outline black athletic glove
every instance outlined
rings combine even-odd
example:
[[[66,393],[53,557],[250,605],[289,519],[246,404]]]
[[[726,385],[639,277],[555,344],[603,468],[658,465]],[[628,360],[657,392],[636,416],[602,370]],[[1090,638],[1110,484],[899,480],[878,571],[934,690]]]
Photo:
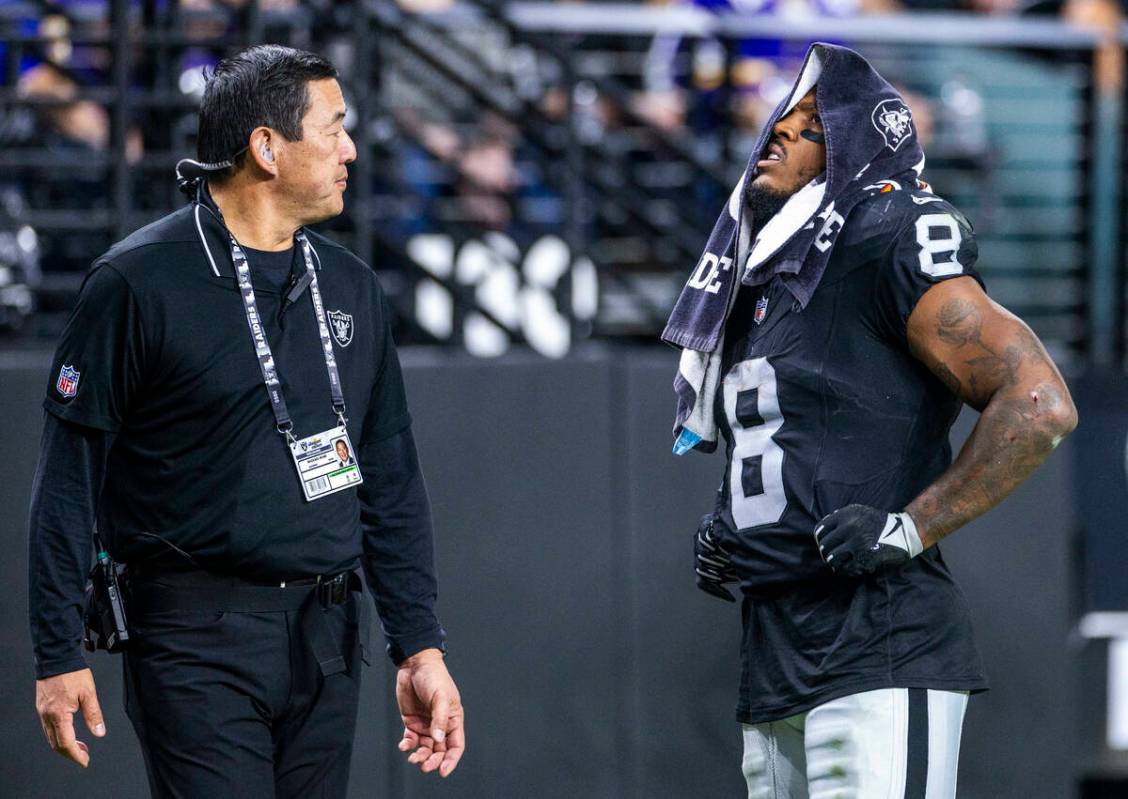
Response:
[[[914,522],[908,513],[890,513],[859,504],[851,504],[824,517],[815,528],[814,535],[821,555],[830,568],[840,575],[859,578],[902,565],[922,551],[923,547]]]
[[[738,578],[732,566],[730,557],[715,533],[716,518],[714,514],[708,514],[702,518],[694,539],[696,582],[700,589],[714,596],[729,602],[735,602],[735,598],[724,585],[737,582]]]

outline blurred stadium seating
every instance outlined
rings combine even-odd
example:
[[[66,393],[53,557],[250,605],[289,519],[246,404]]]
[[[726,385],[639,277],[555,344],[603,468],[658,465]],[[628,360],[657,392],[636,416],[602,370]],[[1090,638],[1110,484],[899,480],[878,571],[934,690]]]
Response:
[[[1100,33],[1048,19],[966,15],[868,16],[865,4],[765,4],[756,15],[727,7],[466,2],[420,4],[421,12],[381,0],[366,3],[300,2],[5,2],[0,2],[3,73],[0,77],[0,186],[22,206],[18,221],[38,233],[42,278],[32,269],[26,279],[37,309],[29,334],[52,336],[90,259],[117,237],[180,204],[171,171],[176,159],[194,154],[195,109],[206,69],[226,52],[250,42],[274,41],[318,49],[340,63],[352,111],[349,124],[359,150],[347,214],[329,226],[384,273],[401,315],[404,341],[463,343],[481,354],[502,352],[510,341],[528,341],[545,354],[563,354],[572,340],[594,335],[653,339],[756,135],[809,41],[819,38],[853,43],[902,86],[911,99],[930,158],[925,179],[969,214],[978,229],[983,270],[997,299],[1029,320],[1066,363],[1120,355],[1124,334],[1119,312],[1124,267],[1115,199],[1094,187],[1119,188],[1119,93],[1098,91],[1092,76]]]

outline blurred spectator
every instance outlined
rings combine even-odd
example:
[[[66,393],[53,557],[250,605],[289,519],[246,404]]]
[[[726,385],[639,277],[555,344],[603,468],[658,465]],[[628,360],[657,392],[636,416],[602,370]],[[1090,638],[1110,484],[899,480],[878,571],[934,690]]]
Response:
[[[513,219],[511,195],[516,186],[516,173],[513,154],[515,132],[512,125],[496,114],[489,113],[484,115],[478,132],[466,143],[457,160],[459,178],[456,189],[462,219],[489,229],[502,231],[508,229]]]
[[[86,155],[109,155],[111,126],[108,110],[94,101],[82,98],[79,80],[69,70],[48,60],[25,71],[16,85],[19,96],[34,103],[31,107],[38,122],[18,140],[5,142],[8,152],[23,149],[78,157],[65,168],[56,165],[45,173],[36,169],[24,169],[18,172],[20,188],[30,207],[39,210],[74,213],[76,229],[66,235],[43,236],[41,257],[56,270],[82,271],[86,268],[93,253],[105,248],[107,231],[96,231],[82,224],[83,212],[108,208],[110,204],[107,177],[108,161],[82,158]],[[127,130],[126,155],[131,164],[139,161],[143,153],[142,136],[137,126]]]
[[[45,133],[47,146],[71,147],[75,146],[101,152],[108,148],[110,137],[110,122],[107,110],[95,102],[78,98],[79,88],[77,80],[65,69],[50,61],[46,61],[24,72],[17,85],[20,97],[30,100],[48,101],[42,108],[42,115],[47,126],[37,132],[37,140],[42,143]],[[142,138],[139,129],[131,128],[127,136],[127,158],[132,164],[140,159],[143,152]]]
[[[1020,0],[965,0],[967,10],[978,14],[996,16],[1008,16],[1015,15],[1021,8],[1023,4]]]
[[[412,198],[424,200],[425,210],[399,226],[404,237],[441,228],[445,222],[504,232],[520,244],[528,243],[547,232],[558,232],[564,220],[561,193],[564,179],[554,157],[549,157],[541,144],[535,144],[504,117],[491,111],[483,112],[471,123],[458,125],[434,121],[411,109],[398,109],[395,116],[403,134],[397,142],[399,179]],[[554,103],[539,112],[547,117],[537,128],[543,133],[553,119]],[[559,99],[559,94],[551,93],[553,100]]]
[[[679,131],[685,124],[687,108],[685,94],[681,89],[671,88],[666,90],[643,92],[634,98],[634,111],[653,127],[669,132]]]
[[[1124,18],[1123,7],[1115,0],[1065,0],[1060,13],[1063,20],[1073,24],[1095,28],[1103,32],[1104,41],[1098,50],[1094,70],[1095,82],[1100,89],[1107,92],[1120,91],[1124,84],[1124,49],[1120,39],[1120,30]]]

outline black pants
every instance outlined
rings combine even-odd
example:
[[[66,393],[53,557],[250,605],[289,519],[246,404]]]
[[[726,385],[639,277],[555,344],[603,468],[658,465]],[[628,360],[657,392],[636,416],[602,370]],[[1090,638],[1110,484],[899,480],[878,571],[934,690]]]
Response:
[[[360,594],[353,593],[346,603],[322,612],[346,659],[347,670],[324,678],[311,648],[302,634],[301,611],[249,612],[148,612],[138,607],[130,621],[133,639],[124,659],[125,708],[140,740],[153,797],[207,799],[236,795],[245,799],[334,798],[346,795],[361,675],[360,648],[357,641]]]

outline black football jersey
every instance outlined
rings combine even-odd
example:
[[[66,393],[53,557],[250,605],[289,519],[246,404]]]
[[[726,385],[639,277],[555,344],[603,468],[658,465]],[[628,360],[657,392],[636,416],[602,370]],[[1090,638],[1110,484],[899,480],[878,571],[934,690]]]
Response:
[[[788,717],[840,696],[889,686],[981,691],[986,685],[965,602],[935,546],[901,569],[859,581],[837,576],[822,562],[812,532],[821,517],[852,502],[899,512],[946,469],[953,458],[947,435],[962,403],[908,351],[906,323],[919,298],[936,282],[966,275],[982,282],[974,269],[977,251],[972,227],[952,205],[923,190],[890,190],[861,202],[851,213],[815,293],[805,309],[798,305],[778,277],[764,286],[741,287],[725,331],[721,384],[715,411],[728,458],[719,500],[725,538],[744,589],[744,662],[738,718],[748,724]]]

